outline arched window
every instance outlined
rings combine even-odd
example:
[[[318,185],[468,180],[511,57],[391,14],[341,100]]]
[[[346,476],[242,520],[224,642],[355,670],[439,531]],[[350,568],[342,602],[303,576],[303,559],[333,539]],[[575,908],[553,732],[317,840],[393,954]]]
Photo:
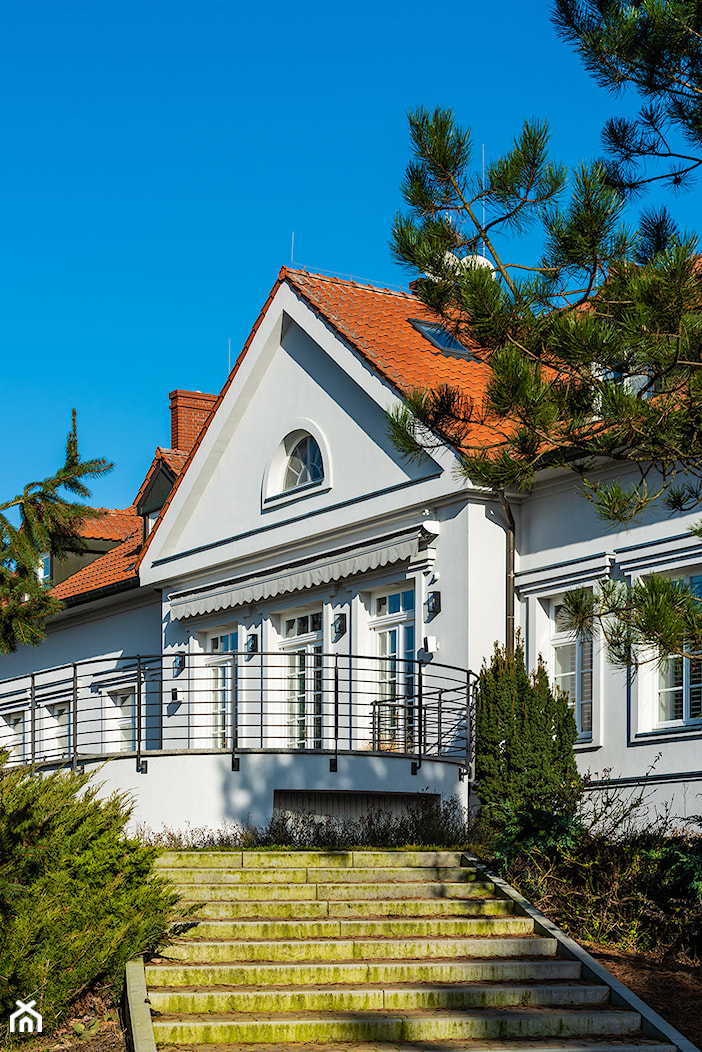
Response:
[[[309,433],[298,441],[289,457],[284,480],[284,492],[323,481],[324,475],[324,466],[320,448],[316,440]]]

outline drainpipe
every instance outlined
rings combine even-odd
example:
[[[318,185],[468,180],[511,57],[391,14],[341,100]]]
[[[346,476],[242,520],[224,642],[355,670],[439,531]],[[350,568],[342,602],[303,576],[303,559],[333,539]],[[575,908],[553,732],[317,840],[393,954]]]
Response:
[[[504,492],[500,492],[500,498],[507,523],[506,534],[506,567],[505,590],[506,617],[505,626],[505,645],[507,656],[514,655],[515,634],[515,616],[514,612],[515,600],[515,522],[509,502]]]

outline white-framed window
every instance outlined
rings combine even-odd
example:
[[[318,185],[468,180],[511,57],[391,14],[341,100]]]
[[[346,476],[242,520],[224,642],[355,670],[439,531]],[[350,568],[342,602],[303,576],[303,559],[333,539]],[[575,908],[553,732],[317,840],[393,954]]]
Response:
[[[323,705],[324,683],[323,652],[323,624],[322,609],[300,613],[292,613],[282,615],[282,636],[281,649],[285,655],[287,694],[287,736],[290,747],[300,749],[321,749],[323,744]]]
[[[134,687],[130,686],[116,691],[109,691],[108,696],[111,706],[108,713],[108,746],[116,751],[125,752],[135,751],[137,730],[136,723],[136,695]]]
[[[196,735],[199,744],[215,748],[227,748],[238,719],[238,707],[237,688],[239,637],[238,626],[228,625],[211,633],[208,640],[210,675],[209,701],[200,707],[196,728]]]
[[[690,723],[698,723],[702,718],[702,654],[688,657],[674,657],[660,667],[658,674],[658,724],[683,725]],[[702,575],[693,575],[680,581],[689,586],[695,598],[702,599]]]
[[[552,629],[552,637],[551,641],[554,683],[567,695],[569,705],[574,715],[578,733],[578,740],[584,741],[591,740],[593,723],[593,641],[591,636],[579,636],[573,639],[573,634],[567,630],[565,609],[561,600],[554,600],[551,605]]]
[[[324,478],[324,466],[321,450],[315,438],[308,434],[298,440],[290,454],[286,469],[283,488],[285,492],[322,482]]]
[[[50,553],[45,553],[40,556],[39,563],[37,569],[37,578],[42,586],[49,588],[51,585],[51,563],[52,561]]]
[[[412,751],[416,736],[415,703],[416,650],[415,639],[415,589],[406,584],[373,594],[371,626],[375,635],[378,664],[378,697],[373,716],[373,748],[385,751]]]
[[[23,710],[6,712],[0,717],[0,747],[8,749],[11,760],[22,762],[29,757],[29,725],[30,717],[29,712]]]

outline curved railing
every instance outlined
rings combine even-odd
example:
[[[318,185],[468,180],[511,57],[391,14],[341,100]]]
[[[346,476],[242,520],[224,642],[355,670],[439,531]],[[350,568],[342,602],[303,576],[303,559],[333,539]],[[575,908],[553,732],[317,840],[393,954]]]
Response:
[[[402,755],[411,758],[416,770],[424,759],[440,759],[471,769],[471,704],[476,677],[470,671],[429,661],[323,653],[317,645],[306,645],[281,652],[160,655],[102,658],[74,663],[0,681],[0,746],[10,749],[10,764],[80,763],[103,756],[134,754],[139,772],[146,772],[148,754],[157,751],[229,751],[236,771],[241,754],[251,750],[329,752],[331,771],[340,752]]]

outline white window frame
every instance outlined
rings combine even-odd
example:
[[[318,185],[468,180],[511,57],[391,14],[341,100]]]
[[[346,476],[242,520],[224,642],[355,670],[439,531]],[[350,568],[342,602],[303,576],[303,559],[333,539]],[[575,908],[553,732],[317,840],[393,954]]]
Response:
[[[234,729],[238,721],[238,700],[235,696],[234,685],[239,658],[239,649],[241,645],[240,625],[233,623],[209,632],[207,640],[207,665],[210,671],[211,681],[203,717],[206,726],[201,728],[195,723],[195,734],[197,745],[202,744],[206,747],[225,749],[231,746]],[[197,740],[203,731],[206,740],[203,744]]]
[[[689,727],[699,727],[702,723],[702,655],[695,657],[674,657],[657,671],[657,686],[655,696],[655,727],[662,730]],[[682,716],[666,719],[662,718],[661,695],[671,695],[678,692],[682,694]],[[675,579],[689,586],[698,599],[702,599],[702,574],[689,574]],[[667,686],[662,686],[665,677],[674,676],[676,668],[680,670],[677,683]]]
[[[578,734],[577,743],[591,742],[593,738],[596,687],[595,674],[595,652],[594,639],[590,637],[576,636],[571,632],[559,629],[557,622],[558,612],[563,603],[563,595],[550,600],[549,612],[551,629],[551,677],[554,684],[562,689],[568,696],[570,708],[574,715]],[[557,650],[564,650],[569,647],[573,648],[575,659],[573,668],[561,672],[558,668]],[[572,697],[562,681],[573,676],[575,680],[575,698]],[[589,691],[586,687],[589,675]]]
[[[324,744],[324,707],[325,685],[324,650],[324,605],[309,608],[286,611],[281,614],[281,630],[280,651],[284,655],[286,686],[285,721],[287,729],[286,735],[288,747],[300,750],[309,749],[317,751],[322,749]],[[300,632],[298,622],[304,618],[308,619],[308,630]],[[319,618],[319,627],[312,629],[311,622],[312,617]],[[290,622],[295,622],[292,634],[288,634]]]
[[[414,579],[372,592],[369,624],[374,636],[374,651],[377,658],[378,696],[373,728],[373,740],[375,747],[381,751],[396,751],[407,753],[414,751],[416,736],[415,715],[417,633],[417,591]],[[399,609],[391,611],[391,599],[400,596]],[[412,606],[407,605],[404,597],[412,593]],[[379,612],[379,602],[386,601],[386,609]],[[387,647],[395,632],[394,647]]]

